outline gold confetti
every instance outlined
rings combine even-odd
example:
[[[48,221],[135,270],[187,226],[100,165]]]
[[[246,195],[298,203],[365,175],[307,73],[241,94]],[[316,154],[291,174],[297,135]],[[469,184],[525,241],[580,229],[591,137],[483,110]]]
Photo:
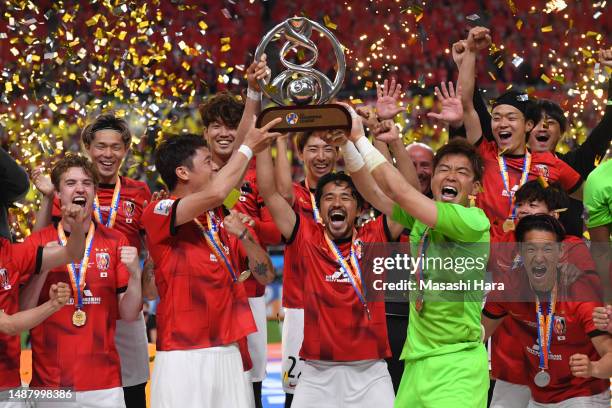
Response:
[[[326,27],[330,29],[335,30],[337,29],[337,25],[333,23],[328,15],[325,15],[324,18],[324,23]]]
[[[523,25],[523,22],[520,18],[516,23],[516,27],[518,30],[522,30],[521,29]]]
[[[552,24],[548,26],[542,27],[541,30],[543,32],[552,32],[553,30]]]
[[[548,84],[552,81],[551,80],[546,74],[542,74],[540,78],[546,83]]]

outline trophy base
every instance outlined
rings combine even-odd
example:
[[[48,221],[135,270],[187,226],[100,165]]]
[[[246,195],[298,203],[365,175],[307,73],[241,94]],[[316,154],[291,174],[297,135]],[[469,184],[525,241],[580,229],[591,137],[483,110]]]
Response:
[[[348,111],[344,106],[336,104],[324,104],[320,105],[288,106],[267,108],[258,116],[256,124],[257,128],[260,128],[273,120],[277,118],[282,118],[281,122],[271,128],[272,131],[281,132],[290,132],[340,129],[350,131],[352,122],[351,117]]]

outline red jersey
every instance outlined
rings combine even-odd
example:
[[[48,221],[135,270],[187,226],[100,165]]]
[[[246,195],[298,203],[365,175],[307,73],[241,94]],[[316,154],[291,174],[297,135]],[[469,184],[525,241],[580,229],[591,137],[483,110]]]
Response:
[[[65,306],[31,331],[33,372],[30,387],[58,388],[63,387],[72,388],[76,391],[86,391],[115,388],[122,386],[120,360],[115,345],[115,332],[116,322],[119,318],[118,295],[126,291],[129,279],[129,273],[126,267],[120,260],[120,247],[130,245],[124,235],[118,231],[96,224],[83,293],[83,310],[87,316],[86,324],[82,327],[77,327],[72,324],[72,316],[75,310],[74,294]],[[39,305],[47,301],[50,285],[60,282],[65,282],[70,285],[68,269],[64,266],[49,271],[38,300]],[[58,241],[58,232],[54,225],[50,225],[30,236],[42,246],[53,241]]]
[[[492,376],[497,379],[513,383],[526,385],[523,372],[516,367],[522,367],[523,361],[523,347],[515,341],[514,335],[517,324],[513,319],[505,319],[491,337],[491,356]],[[491,246],[490,270],[494,271],[496,282],[502,281],[513,280],[513,276],[523,273],[516,243],[514,231],[510,231],[500,236],[498,241]],[[575,236],[567,235],[563,242],[563,253],[560,263],[572,263],[584,272],[595,270],[595,264],[588,249],[583,240]],[[593,284],[597,285],[599,281],[597,274],[589,274],[588,278]]]
[[[0,238],[0,310],[9,315],[19,312],[19,284],[27,281],[38,265],[37,259],[42,260],[42,248],[37,246],[33,240],[29,238],[20,244],[12,244],[4,238]],[[11,336],[0,333],[0,391],[5,389],[19,387],[21,383],[20,374],[20,355],[21,347],[19,335]]]
[[[307,360],[352,361],[387,358],[391,355],[388,343],[384,302],[368,302],[371,320],[368,316],[349,279],[342,270],[336,257],[326,242],[324,235],[324,228],[321,224],[310,222],[308,215],[301,214],[296,217],[296,225],[288,246],[300,251],[300,268],[304,271],[303,276],[304,337],[299,357]],[[361,249],[364,243],[389,241],[385,229],[385,217],[380,217],[376,220],[368,223],[357,230],[357,258],[361,259]],[[348,257],[351,247],[351,239],[344,242],[335,242],[344,257]]]
[[[282,302],[282,306],[288,308],[294,308],[303,309],[303,274],[299,268],[300,260],[303,255],[294,246],[286,245],[284,251],[283,281]],[[311,192],[314,197],[314,190],[310,191],[306,188],[305,183],[293,183],[293,187],[294,201],[293,208],[297,215],[305,214],[304,222],[312,224],[316,224],[314,217],[311,199]]]
[[[483,191],[477,195],[477,206],[483,209],[491,223],[491,241],[494,242],[503,232],[502,224],[511,214],[510,199],[518,189],[526,155],[504,155],[508,174],[510,193],[505,190],[498,160],[498,147],[496,142],[481,138],[477,144],[477,150],[484,162]],[[531,163],[529,171],[528,180],[536,179],[540,174],[549,182],[559,182],[564,189],[570,194],[579,188],[582,182],[580,175],[566,163],[549,152],[537,153],[531,153]]]
[[[252,160],[246,172],[240,191],[241,195],[234,208],[235,210],[248,215],[255,221],[254,231],[259,240],[264,246],[271,245],[277,245],[282,241],[280,232],[276,226],[269,211],[265,206],[263,199],[259,194],[256,182],[256,173],[255,160]],[[243,283],[248,297],[259,297],[264,295],[265,291],[265,286],[260,284],[252,275]]]
[[[155,279],[160,299],[157,309],[157,350],[165,351],[204,348],[230,344],[257,330],[243,285],[235,282],[208,246],[197,224],[193,221],[175,227],[175,211],[180,199],[164,199],[152,203],[145,209],[142,219],[146,232],[148,249],[155,263]],[[230,256],[227,234],[221,224],[219,230],[225,253],[231,261],[236,273],[240,273],[235,257]],[[204,226],[207,220],[200,220]]]
[[[519,346],[521,353],[518,359],[502,362],[497,368],[496,378],[512,378],[514,383],[529,385],[533,400],[542,403],[557,403],[571,398],[594,395],[609,389],[610,385],[609,380],[573,377],[569,365],[570,356],[577,353],[585,354],[592,360],[599,360],[599,356],[592,343],[591,337],[604,334],[596,329],[592,320],[592,312],[595,307],[604,305],[600,302],[574,302],[558,301],[556,306],[549,357],[549,373],[551,377],[550,385],[542,388],[535,385],[534,378],[539,371],[539,350],[535,306],[535,302],[492,302],[486,303],[483,313],[490,318],[499,318],[509,315],[505,320],[512,319],[512,335],[502,347],[507,347],[511,344]],[[597,295],[589,279],[579,279],[570,287],[568,297],[589,294],[595,299]],[[527,289],[529,284],[526,277],[517,285],[522,285],[521,291]],[[548,304],[542,304],[543,310],[547,310]]]
[[[144,210],[151,198],[151,193],[146,183],[129,178],[120,176],[121,185],[119,203],[116,219],[113,227],[125,235],[129,242],[130,246],[136,247],[140,253],[142,248],[141,235],[144,230],[141,221],[141,217]],[[112,202],[115,186],[114,184],[100,184],[97,190],[97,194],[100,206],[100,211],[102,215],[102,223],[106,225]],[[61,218],[61,213],[60,204],[57,196],[54,200],[53,216],[58,219]]]

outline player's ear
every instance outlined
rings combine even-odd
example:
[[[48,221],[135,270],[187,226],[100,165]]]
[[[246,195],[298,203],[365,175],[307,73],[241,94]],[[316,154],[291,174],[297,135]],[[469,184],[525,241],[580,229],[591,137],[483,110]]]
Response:
[[[176,175],[178,180],[187,181],[189,181],[189,169],[185,166],[179,166],[175,169],[175,173]]]
[[[470,194],[470,195],[475,196],[477,196],[482,190],[482,185],[480,181],[474,181],[472,187]]]

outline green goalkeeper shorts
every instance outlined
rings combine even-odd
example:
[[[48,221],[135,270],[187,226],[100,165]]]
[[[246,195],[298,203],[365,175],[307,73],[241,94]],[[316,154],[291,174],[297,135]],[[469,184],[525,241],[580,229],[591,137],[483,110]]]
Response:
[[[405,361],[405,367],[394,405],[395,408],[447,408],[451,407],[472,408],[486,408],[489,384],[488,354],[483,344],[479,344],[477,347],[452,353],[429,357],[413,361]]]

